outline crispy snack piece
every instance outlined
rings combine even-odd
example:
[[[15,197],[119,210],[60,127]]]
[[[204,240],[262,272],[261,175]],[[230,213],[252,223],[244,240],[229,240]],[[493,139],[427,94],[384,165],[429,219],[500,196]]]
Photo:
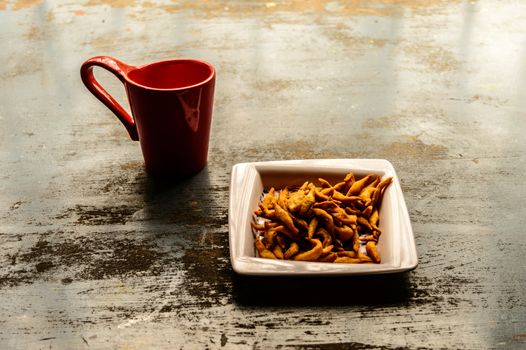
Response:
[[[332,262],[337,263],[355,263],[353,264],[361,263],[360,259],[356,258],[353,258],[344,256],[342,257],[338,257]]]
[[[280,234],[278,233],[275,238],[276,244],[279,245],[282,250],[283,251],[287,246],[286,239],[285,241],[285,236],[282,234]]]
[[[282,234],[290,239],[295,239],[296,235],[295,235],[287,228],[283,225],[280,224],[274,228],[274,230]]]
[[[286,208],[289,198],[289,192],[287,187],[283,188],[285,189],[279,191],[278,199],[277,202],[282,208]]]
[[[334,232],[334,220],[332,216],[324,210],[322,209],[317,208],[313,208],[312,211],[315,215],[325,222],[327,228],[330,234]]]
[[[332,252],[324,256],[322,253],[322,256],[316,261],[321,262],[334,262],[338,256],[337,255],[336,253]]]
[[[299,210],[299,215],[303,215],[307,214],[310,209],[315,202],[316,198],[315,200],[314,188],[311,188],[311,189],[306,196],[304,196],[301,202]]]
[[[301,230],[303,229],[308,231],[309,223],[300,217],[297,216],[291,213],[289,213],[289,214],[293,221],[294,225],[300,229]]]
[[[284,259],[289,259],[291,258],[299,252],[299,247],[297,243],[293,242],[284,254]]]
[[[301,207],[301,204],[305,195],[305,194],[301,189],[290,194],[288,202],[288,210],[292,213],[298,213]]]
[[[345,257],[356,258],[358,257],[358,253],[354,251],[341,251],[336,253],[338,257]]]
[[[331,195],[332,195],[331,191],[333,192],[332,188],[327,191],[322,192],[322,189],[320,188],[315,188],[314,191],[315,199],[317,200],[326,201],[330,201],[331,199]]]
[[[307,235],[308,238],[311,239],[315,233],[318,226],[318,219],[315,217],[313,217],[310,222],[309,225]]]
[[[356,215],[348,214],[345,210],[340,207],[336,207],[338,208],[330,209],[329,212],[333,217],[335,219],[343,224],[351,225],[355,225],[357,223],[357,219],[358,219]]]
[[[314,235],[322,237],[322,246],[325,247],[331,245],[332,245],[333,241],[332,237],[327,230],[322,227],[323,228],[319,228]]]
[[[356,204],[360,204],[363,202],[363,198],[359,196],[347,196],[338,191],[334,191],[332,198],[346,204],[351,204],[355,203]]]
[[[256,239],[256,243],[255,244],[258,251],[260,257],[265,258],[272,259],[276,259],[276,256],[270,251],[269,251],[261,241],[262,240]]]
[[[358,233],[355,229],[353,237],[353,247],[352,245],[353,251],[358,252],[361,244],[360,238]]]
[[[372,205],[370,205],[366,207],[361,213],[363,217],[368,218],[369,218],[373,211],[374,210]]]
[[[388,177],[379,183],[375,192],[372,197],[372,201],[374,205],[375,204],[377,203],[381,200],[381,196],[382,197],[386,187],[392,182],[392,177]]]
[[[360,180],[354,182],[350,188],[346,195],[349,196],[358,195],[371,179],[374,175],[367,175],[367,176],[363,178]]]
[[[346,225],[344,225],[340,227],[335,227],[335,232],[337,237],[342,241],[347,241],[353,238],[355,233],[355,230],[354,230],[350,227]]]
[[[275,212],[274,216],[286,226],[292,233],[296,234],[300,231],[294,226],[293,220],[289,213],[279,205],[280,204],[275,203],[274,208],[275,208]]]
[[[371,241],[368,241],[366,245],[366,250],[368,255],[372,260],[372,261],[376,263],[380,263],[381,262],[381,258],[379,253],[375,242]]]
[[[301,253],[300,253],[295,256],[294,255],[294,260],[303,261],[315,261],[322,255],[323,251],[322,243],[317,239],[312,239],[311,241],[314,245],[312,249],[308,251]]]
[[[369,222],[371,226],[376,231],[380,231],[380,230],[377,226],[379,218],[379,213],[377,209],[375,209],[372,213],[369,218]]]
[[[266,217],[267,217],[271,216],[270,211],[273,207],[273,205],[275,201],[275,189],[272,187],[263,199],[259,207],[260,211],[255,213],[258,215],[262,215]]]
[[[334,247],[334,245],[329,245],[325,247],[324,246],[321,256],[324,256],[331,253]]]
[[[374,192],[375,192],[380,181],[380,180],[381,179],[377,178],[375,180],[368,185],[360,192],[359,196],[362,200],[364,204],[364,206],[368,206],[371,202],[371,197]]]
[[[271,248],[274,244],[275,236],[277,235],[277,231],[273,229],[267,229],[269,230],[265,230],[264,234],[263,238],[264,237],[265,244],[264,244],[267,249]]]
[[[284,259],[284,255],[281,247],[279,246],[281,245],[275,245],[272,251],[272,252],[276,258],[282,260]]]
[[[297,190],[300,191],[306,191],[309,187],[310,183],[309,181],[305,181],[302,186]]]
[[[357,219],[357,223],[361,226],[363,226],[367,228],[368,230],[372,230],[373,229],[371,225],[367,219],[363,217],[358,217]]]
[[[251,224],[255,237],[255,245],[260,257],[274,259],[344,263],[381,263],[381,258],[377,243],[381,235],[379,211],[383,194],[392,181],[391,176],[383,179],[376,175],[369,175],[356,179],[354,173],[348,173],[343,180],[334,184],[323,178],[318,179],[318,186],[314,182],[306,181],[297,189],[286,187],[278,190],[271,188],[263,197],[255,212],[256,218]]]
[[[264,231],[265,229],[264,223],[257,224],[253,222],[251,222],[251,226],[253,230],[260,231]]]

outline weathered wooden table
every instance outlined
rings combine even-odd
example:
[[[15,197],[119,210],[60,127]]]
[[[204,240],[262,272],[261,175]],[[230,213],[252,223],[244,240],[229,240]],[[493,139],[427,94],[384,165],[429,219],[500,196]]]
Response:
[[[0,0],[0,349],[202,349],[206,348],[397,349],[522,349],[526,347],[526,188],[524,184],[526,137],[526,3],[518,0],[458,1],[435,0],[305,1],[84,1]],[[230,267],[227,218],[231,167],[238,162],[305,158],[386,158],[394,164],[400,178],[413,225],[420,261],[418,269],[402,275],[323,279],[246,279],[235,275]],[[144,172],[139,144],[131,141],[117,119],[84,88],[79,77],[79,65],[90,56],[108,54],[134,65],[174,57],[197,57],[213,63],[218,73],[209,165],[199,174],[183,182],[154,180]],[[119,80],[99,69],[96,76],[124,103],[126,99]]]

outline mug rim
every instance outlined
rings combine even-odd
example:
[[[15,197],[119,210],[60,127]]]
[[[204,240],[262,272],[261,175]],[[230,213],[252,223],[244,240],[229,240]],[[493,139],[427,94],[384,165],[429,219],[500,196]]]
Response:
[[[194,88],[199,86],[204,85],[214,79],[216,75],[216,71],[213,65],[203,60],[192,58],[175,58],[173,59],[169,59],[152,62],[137,66],[132,66],[124,75],[125,80],[132,85],[134,85],[143,89],[155,91],[179,91]],[[180,87],[172,88],[158,88],[144,85],[132,80],[129,76],[130,73],[147,67],[159,64],[171,62],[185,62],[185,61],[189,62],[198,63],[206,66],[210,69],[210,73],[206,79],[202,80],[195,84]]]

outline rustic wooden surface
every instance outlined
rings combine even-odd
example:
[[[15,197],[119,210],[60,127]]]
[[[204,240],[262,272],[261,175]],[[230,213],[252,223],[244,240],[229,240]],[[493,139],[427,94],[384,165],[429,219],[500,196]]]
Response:
[[[392,349],[526,349],[526,206],[524,178],[526,167],[526,2],[518,0],[456,1],[437,0],[301,1],[178,1],[86,0],[82,1],[0,0],[0,349],[203,349],[207,348]],[[231,166],[238,162],[299,158],[386,158],[394,164],[400,178],[413,225],[420,261],[417,270],[401,275],[376,277],[296,280],[240,278],[233,273],[229,261],[227,217]],[[155,180],[144,173],[139,145],[131,141],[117,119],[84,88],[79,77],[79,65],[87,58],[106,53],[133,65],[175,57],[197,57],[211,62],[219,71],[208,168],[184,182]],[[120,101],[126,101],[119,80],[99,69],[97,76]]]

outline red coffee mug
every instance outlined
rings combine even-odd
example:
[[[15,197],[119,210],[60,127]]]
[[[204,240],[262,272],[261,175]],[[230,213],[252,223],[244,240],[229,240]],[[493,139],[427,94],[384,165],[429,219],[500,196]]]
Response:
[[[89,59],[82,64],[80,72],[83,83],[94,95],[116,115],[126,128],[132,140],[140,141],[147,171],[152,174],[169,175],[184,177],[195,174],[206,165],[211,124],[215,78],[215,70],[209,63],[193,59],[178,59],[161,61],[135,67],[108,56],[98,56]],[[94,66],[99,66],[111,72],[124,84],[133,116],[132,118],[99,83],[95,78],[93,71]]]

